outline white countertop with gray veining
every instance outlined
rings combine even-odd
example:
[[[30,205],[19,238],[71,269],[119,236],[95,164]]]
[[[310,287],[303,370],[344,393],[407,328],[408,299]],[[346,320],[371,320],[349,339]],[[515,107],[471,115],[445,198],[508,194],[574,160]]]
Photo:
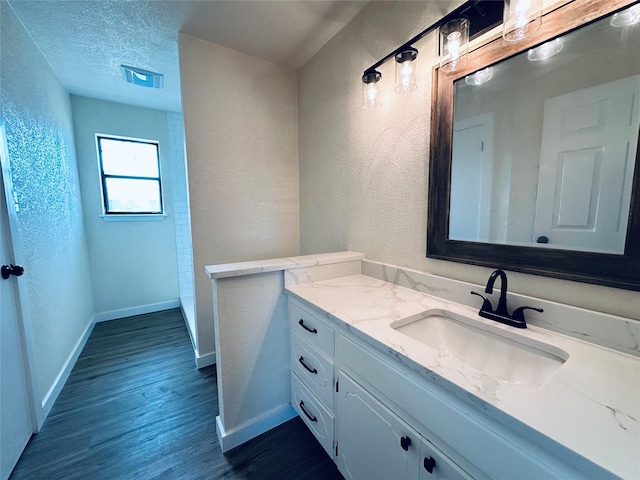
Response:
[[[380,350],[389,352],[418,374],[441,383],[450,390],[453,383],[459,394],[481,407],[484,402],[615,474],[628,479],[640,479],[640,358],[532,326],[526,329],[516,329],[478,316],[475,309],[363,275],[354,275],[339,278],[286,287],[290,294],[328,313],[330,318]],[[567,353],[569,357],[552,376],[541,385],[532,386],[494,378],[461,362],[455,358],[408,337],[390,326],[398,321],[419,316],[432,309],[445,310],[505,330],[507,336],[520,335],[532,341],[544,343]]]
[[[233,277],[299,268],[333,264],[364,259],[364,254],[356,252],[344,251],[345,252],[330,253],[300,256],[241,262],[205,266],[205,272],[212,279]]]

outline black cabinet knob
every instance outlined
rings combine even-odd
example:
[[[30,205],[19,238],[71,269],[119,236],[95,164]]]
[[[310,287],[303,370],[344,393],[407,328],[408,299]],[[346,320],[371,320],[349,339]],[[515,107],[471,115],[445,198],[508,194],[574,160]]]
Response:
[[[432,474],[435,467],[435,460],[431,457],[425,457],[423,461],[423,466],[428,473]]]
[[[24,267],[17,265],[3,265],[1,268],[1,272],[2,278],[6,280],[11,276],[9,275],[19,276],[23,275],[24,271]]]
[[[410,437],[403,436],[402,438],[401,436],[400,442],[401,448],[406,451],[408,451],[410,444],[411,446],[411,441]]]

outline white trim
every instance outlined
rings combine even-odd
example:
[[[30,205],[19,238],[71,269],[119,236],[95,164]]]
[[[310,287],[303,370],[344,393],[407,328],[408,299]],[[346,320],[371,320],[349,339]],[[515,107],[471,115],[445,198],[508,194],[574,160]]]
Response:
[[[122,318],[167,310],[180,307],[180,301],[177,299],[168,301],[134,307],[120,309],[96,313],[94,316],[95,323],[98,323]]]
[[[141,222],[162,221],[169,216],[167,214],[103,214],[98,216],[104,221],[111,222]]]
[[[193,316],[195,317],[195,306],[193,303],[193,299],[191,299],[190,309],[185,307],[185,303],[182,296],[180,299],[180,307],[183,317],[192,345],[194,352],[197,352],[197,344],[195,336],[191,329],[189,321],[189,317]],[[195,318],[194,319],[194,325],[195,323]]]
[[[53,384],[42,401],[42,408],[44,420],[47,417],[56,401],[66,382],[93,329],[95,324],[95,314],[89,322],[80,338],[78,340],[74,348],[67,359],[63,367],[56,378]]]
[[[254,419],[251,423],[247,423],[232,431],[226,433],[220,415],[216,416],[216,431],[222,452],[224,453],[268,431],[297,416],[295,409],[289,404],[280,407]]]
[[[216,363],[216,354],[215,352],[202,355],[199,354],[198,350],[194,350],[195,358],[196,365],[198,369],[217,364]]]

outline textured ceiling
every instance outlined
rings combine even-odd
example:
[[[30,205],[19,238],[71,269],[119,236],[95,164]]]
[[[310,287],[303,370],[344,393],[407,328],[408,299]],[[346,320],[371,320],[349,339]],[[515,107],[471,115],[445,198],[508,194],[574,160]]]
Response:
[[[178,31],[296,70],[299,68],[367,4],[363,1],[301,1],[123,0],[9,0],[10,4],[62,83],[70,93],[124,103],[171,111],[181,111],[178,54]],[[160,90],[144,88],[125,83],[120,72],[121,63],[164,74],[164,88]]]

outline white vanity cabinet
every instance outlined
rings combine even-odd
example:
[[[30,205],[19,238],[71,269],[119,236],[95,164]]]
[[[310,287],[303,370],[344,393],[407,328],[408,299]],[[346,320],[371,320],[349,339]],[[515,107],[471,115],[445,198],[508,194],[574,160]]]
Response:
[[[334,370],[335,329],[308,308],[289,300],[289,313],[291,336],[291,355],[290,359],[291,379],[291,402],[296,411],[330,456],[334,457],[334,430],[335,426],[334,405],[335,377]]]
[[[354,479],[469,479],[486,480],[490,479],[595,478],[614,478],[614,476],[528,427],[496,412],[491,415],[468,402],[466,392],[457,393],[414,371],[403,360],[401,354],[387,347],[382,350],[338,324],[332,325],[309,307],[290,297],[292,404],[346,477]]]
[[[472,478],[467,475],[433,445],[381,403],[347,374],[340,370],[338,374],[339,384],[336,402],[337,436],[336,441],[337,465],[345,478],[356,480],[361,479],[376,480],[400,479],[463,480]]]

